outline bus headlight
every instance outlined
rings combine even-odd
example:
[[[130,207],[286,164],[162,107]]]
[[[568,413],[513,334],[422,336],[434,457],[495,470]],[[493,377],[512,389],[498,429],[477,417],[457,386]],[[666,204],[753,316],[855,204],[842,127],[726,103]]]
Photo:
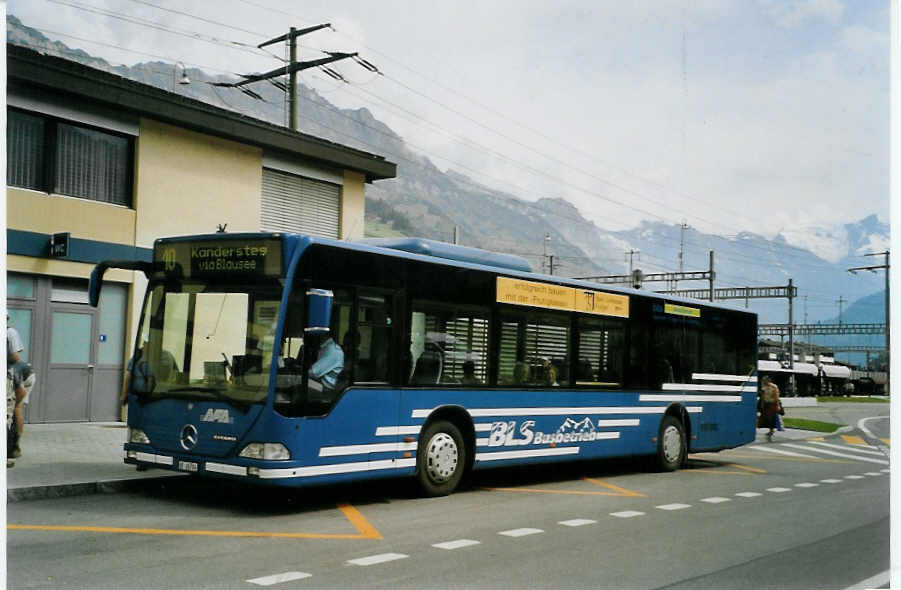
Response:
[[[129,427],[128,432],[128,440],[130,443],[145,444],[150,444],[150,441],[142,429],[134,428]]]
[[[291,458],[290,453],[286,447],[280,443],[250,443],[241,450],[239,457],[268,460],[288,460]]]

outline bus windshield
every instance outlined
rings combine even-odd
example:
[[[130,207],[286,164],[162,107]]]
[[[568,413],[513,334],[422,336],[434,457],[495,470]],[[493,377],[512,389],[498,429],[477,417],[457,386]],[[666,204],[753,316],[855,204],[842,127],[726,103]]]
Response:
[[[203,400],[216,399],[240,406],[264,402],[267,395],[275,332],[280,304],[281,288],[275,284],[232,284],[198,281],[168,281],[151,286],[144,305],[138,349],[129,365],[132,390],[144,401],[172,397]]]

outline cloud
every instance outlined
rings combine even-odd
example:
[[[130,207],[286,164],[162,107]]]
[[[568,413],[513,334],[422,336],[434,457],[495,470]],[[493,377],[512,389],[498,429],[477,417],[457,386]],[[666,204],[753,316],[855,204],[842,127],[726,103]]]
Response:
[[[760,4],[778,26],[788,29],[812,22],[821,21],[834,25],[838,25],[844,15],[844,7],[840,0],[761,0]]]

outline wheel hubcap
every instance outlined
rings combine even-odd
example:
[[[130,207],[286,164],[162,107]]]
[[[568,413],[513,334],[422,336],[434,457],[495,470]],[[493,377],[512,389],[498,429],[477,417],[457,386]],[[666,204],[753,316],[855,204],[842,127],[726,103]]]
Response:
[[[456,471],[458,460],[458,448],[453,438],[446,433],[441,432],[432,437],[427,448],[427,468],[428,474],[431,480],[437,483],[442,483],[448,480]]]
[[[681,436],[677,427],[670,425],[665,430],[663,434],[663,454],[667,462],[673,463],[679,460],[681,456],[682,446]]]

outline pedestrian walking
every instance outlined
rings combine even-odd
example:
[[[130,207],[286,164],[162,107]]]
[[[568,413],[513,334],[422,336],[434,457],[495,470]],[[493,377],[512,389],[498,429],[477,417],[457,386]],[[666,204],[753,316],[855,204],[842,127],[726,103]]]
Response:
[[[775,429],[779,426],[778,422],[780,414],[782,410],[781,405],[779,388],[768,376],[764,376],[762,381],[760,406],[761,412],[759,419],[758,427],[770,428],[767,437],[771,441]]]

